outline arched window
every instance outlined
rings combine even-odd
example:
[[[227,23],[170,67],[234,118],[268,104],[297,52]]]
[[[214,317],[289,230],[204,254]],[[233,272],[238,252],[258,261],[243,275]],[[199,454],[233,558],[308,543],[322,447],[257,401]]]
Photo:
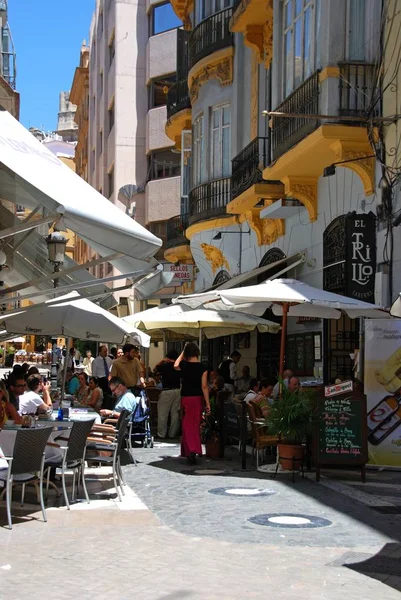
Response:
[[[273,248],[266,252],[266,253],[263,257],[259,265],[259,267],[263,267],[283,259],[287,257],[286,256],[282,250],[278,248]]]
[[[214,279],[212,287],[217,287],[224,284],[225,283],[231,279],[231,278],[228,272],[224,270],[221,270]]]

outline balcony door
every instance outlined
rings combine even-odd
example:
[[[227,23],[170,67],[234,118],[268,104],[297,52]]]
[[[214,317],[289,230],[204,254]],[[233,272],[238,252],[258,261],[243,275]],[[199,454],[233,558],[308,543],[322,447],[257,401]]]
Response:
[[[212,15],[220,11],[230,7],[232,4],[232,0],[199,0],[196,4],[196,25],[202,21]]]
[[[225,104],[217,107],[213,107],[211,112],[210,155],[210,165],[211,179],[213,180],[230,177],[231,173],[231,108],[229,104]]]

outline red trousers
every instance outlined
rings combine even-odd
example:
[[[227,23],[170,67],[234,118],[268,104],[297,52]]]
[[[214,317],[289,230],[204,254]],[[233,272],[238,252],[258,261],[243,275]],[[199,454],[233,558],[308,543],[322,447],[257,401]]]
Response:
[[[202,415],[204,400],[202,396],[187,396],[185,397],[181,397],[181,407],[183,410],[181,447],[181,456],[188,457],[190,453],[194,453],[200,455],[202,454],[202,450],[200,432],[201,419]]]

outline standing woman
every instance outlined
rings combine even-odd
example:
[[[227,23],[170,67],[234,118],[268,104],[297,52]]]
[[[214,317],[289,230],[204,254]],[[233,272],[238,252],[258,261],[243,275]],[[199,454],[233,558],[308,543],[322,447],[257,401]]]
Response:
[[[182,426],[181,455],[187,457],[190,464],[196,464],[196,455],[202,455],[200,431],[201,419],[204,403],[206,403],[206,413],[210,415],[210,409],[208,379],[208,371],[206,366],[199,362],[200,349],[194,342],[189,342],[185,346],[183,351],[174,364],[174,368],[181,371],[182,386],[181,389],[181,408],[183,413]]]

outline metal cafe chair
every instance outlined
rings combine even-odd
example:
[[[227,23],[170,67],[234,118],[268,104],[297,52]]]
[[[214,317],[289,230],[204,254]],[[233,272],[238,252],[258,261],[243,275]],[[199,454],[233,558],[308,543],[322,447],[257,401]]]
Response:
[[[15,485],[22,485],[22,497],[21,504],[23,504],[26,483],[39,483],[39,495],[43,519],[46,523],[47,520],[43,496],[43,479],[45,459],[45,447],[53,428],[48,426],[46,428],[28,429],[22,429],[17,431],[12,457],[4,457],[8,464],[7,468],[0,469],[0,480],[6,481],[6,489],[5,487],[7,514],[9,529],[12,529],[11,505],[12,499],[12,487]]]
[[[70,508],[66,486],[65,476],[67,470],[73,470],[72,495],[72,502],[75,498],[75,480],[77,470],[78,472],[78,484],[80,475],[82,481],[82,485],[87,503],[90,502],[86,486],[84,471],[86,452],[87,439],[96,419],[89,419],[91,420],[77,421],[73,423],[68,439],[60,437],[58,439],[66,439],[67,447],[60,446],[60,450],[64,453],[61,459],[56,458],[47,460],[45,464],[47,471],[47,478],[46,493],[47,495],[50,482],[50,472],[51,468],[60,468],[61,470],[63,493],[67,509],[69,510]]]

